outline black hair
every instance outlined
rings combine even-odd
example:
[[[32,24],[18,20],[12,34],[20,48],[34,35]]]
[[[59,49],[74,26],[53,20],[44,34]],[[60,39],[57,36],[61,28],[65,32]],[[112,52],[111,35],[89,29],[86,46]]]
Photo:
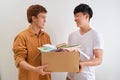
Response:
[[[79,5],[75,7],[74,11],[74,15],[77,13],[82,12],[84,14],[88,13],[89,15],[89,19],[92,18],[93,14],[93,12],[90,6],[86,4],[79,4]]]

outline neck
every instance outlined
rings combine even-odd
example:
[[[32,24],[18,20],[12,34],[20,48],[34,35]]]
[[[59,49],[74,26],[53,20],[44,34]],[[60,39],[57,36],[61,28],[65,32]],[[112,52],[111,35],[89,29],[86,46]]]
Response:
[[[32,29],[33,29],[36,34],[39,34],[41,30],[39,27],[33,24],[31,24]]]
[[[91,29],[90,25],[87,25],[83,27],[80,27],[80,33],[83,34],[89,31],[90,29],[91,31]]]

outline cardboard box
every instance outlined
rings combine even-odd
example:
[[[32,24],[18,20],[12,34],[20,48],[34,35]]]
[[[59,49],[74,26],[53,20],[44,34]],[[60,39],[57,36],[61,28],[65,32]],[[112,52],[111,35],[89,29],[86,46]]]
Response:
[[[42,55],[42,65],[47,64],[48,65],[45,69],[45,71],[56,72],[78,72],[79,70],[79,53],[77,52],[43,52]]]

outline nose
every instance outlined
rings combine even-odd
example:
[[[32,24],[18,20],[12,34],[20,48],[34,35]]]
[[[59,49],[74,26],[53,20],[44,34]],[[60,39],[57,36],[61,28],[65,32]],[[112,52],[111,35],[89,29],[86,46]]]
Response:
[[[74,18],[74,21],[77,22],[77,18]]]
[[[46,22],[46,19],[44,19],[44,22]]]

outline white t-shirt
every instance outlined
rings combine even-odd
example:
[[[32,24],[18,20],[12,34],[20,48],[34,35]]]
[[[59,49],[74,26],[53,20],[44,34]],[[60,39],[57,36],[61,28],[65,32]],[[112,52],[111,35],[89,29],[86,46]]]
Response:
[[[80,34],[79,30],[76,31],[71,33],[69,36],[69,37],[68,41],[69,45],[80,45],[80,53],[84,53],[87,57],[86,57],[82,54],[80,54],[80,59],[81,61],[85,61],[89,59],[92,59],[94,57],[93,53],[93,49],[104,49],[104,42],[100,34],[94,30],[92,29],[83,35]],[[77,73],[69,72],[67,76],[72,80],[95,80],[95,67],[93,66],[84,66],[83,71],[81,73]],[[87,58],[88,57],[90,58]]]

